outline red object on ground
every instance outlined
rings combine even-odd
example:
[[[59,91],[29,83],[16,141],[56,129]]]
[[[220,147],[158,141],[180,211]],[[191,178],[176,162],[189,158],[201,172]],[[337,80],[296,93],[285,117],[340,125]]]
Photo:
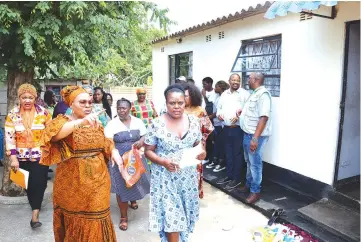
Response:
[[[302,242],[318,242],[318,240],[313,238],[310,234],[304,231],[298,227],[292,224],[284,224],[284,226],[286,226],[295,232],[296,235],[298,235],[302,236],[303,239]]]

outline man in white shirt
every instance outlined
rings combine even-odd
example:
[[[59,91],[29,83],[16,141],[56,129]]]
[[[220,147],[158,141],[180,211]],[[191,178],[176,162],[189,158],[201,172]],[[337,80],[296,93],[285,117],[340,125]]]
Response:
[[[264,77],[262,73],[251,73],[248,82],[250,87],[253,91],[251,95],[244,106],[240,116],[240,125],[244,133],[243,147],[244,149],[245,158],[247,165],[246,185],[241,188],[241,191],[246,192],[250,191],[250,194],[246,200],[249,203],[254,203],[260,198],[260,194],[262,177],[262,171],[263,165],[262,156],[265,144],[266,144],[271,133],[271,101],[272,101],[270,92],[264,87]]]
[[[237,74],[232,74],[229,79],[230,89],[223,92],[219,101],[217,109],[217,115],[220,120],[224,121],[224,134],[226,157],[226,164],[227,176],[216,183],[219,184],[227,184],[226,189],[233,189],[241,184],[241,171],[244,159],[243,148],[243,131],[240,129],[237,111],[242,110],[246,101],[250,95],[248,91],[240,87],[241,83],[241,77]]]
[[[221,94],[229,88],[229,84],[223,81],[218,81],[215,85],[214,91],[213,95],[209,95],[207,99],[213,103],[213,113],[208,117],[213,120],[213,124],[215,129],[213,133],[214,140],[213,151],[213,159],[211,163],[206,166],[207,169],[212,168],[214,172],[219,172],[226,169],[225,162],[225,157],[223,133],[223,121],[219,120],[217,116],[216,117],[217,112],[217,108],[218,104]]]

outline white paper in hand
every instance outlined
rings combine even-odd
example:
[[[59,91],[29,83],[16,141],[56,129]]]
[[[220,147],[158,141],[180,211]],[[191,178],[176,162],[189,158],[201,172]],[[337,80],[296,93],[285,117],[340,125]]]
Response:
[[[196,147],[188,148],[183,150],[182,156],[180,161],[179,162],[179,166],[181,169],[190,166],[194,166],[200,163],[201,161],[195,158],[202,152],[202,146],[200,142]]]

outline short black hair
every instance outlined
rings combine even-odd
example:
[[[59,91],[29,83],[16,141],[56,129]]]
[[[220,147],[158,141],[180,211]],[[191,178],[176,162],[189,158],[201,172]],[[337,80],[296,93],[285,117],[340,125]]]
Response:
[[[213,86],[213,79],[210,77],[205,77],[204,79],[203,77],[202,83],[205,82],[209,84],[212,84]]]
[[[218,81],[216,84],[216,86],[219,86],[222,90],[223,91],[227,90],[228,88],[229,90],[229,86],[230,87],[228,83],[222,80]]]
[[[117,106],[121,105],[119,104],[123,102],[124,102],[128,104],[129,108],[131,108],[131,104],[132,105],[130,101],[129,100],[125,98],[120,98],[122,99],[117,100]]]
[[[188,81],[186,82],[190,83],[195,84],[195,81],[191,78],[190,78],[186,80]]]
[[[191,106],[201,106],[202,104],[202,95],[199,89],[194,85],[190,83],[182,83],[181,85],[183,86],[184,90],[188,90],[190,99],[191,101]]]
[[[230,81],[231,77],[235,75],[236,77],[237,75],[240,81],[241,79],[240,75],[236,73],[232,73],[229,78]]]
[[[175,78],[175,83],[178,84],[184,83],[187,81],[181,80],[177,78],[176,80]]]
[[[50,105],[55,104],[53,100],[53,98],[54,92],[51,90],[47,90],[44,94],[44,101],[48,106],[52,106]]]
[[[165,89],[164,94],[164,96],[166,100],[167,100],[169,93],[183,93],[181,94],[185,95],[185,91],[183,87],[179,84],[174,84],[169,86]]]

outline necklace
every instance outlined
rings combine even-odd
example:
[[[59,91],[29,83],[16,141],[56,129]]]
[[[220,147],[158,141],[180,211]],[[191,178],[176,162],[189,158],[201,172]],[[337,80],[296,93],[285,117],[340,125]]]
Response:
[[[128,127],[122,120],[120,120],[123,124],[127,130],[129,134],[129,135],[132,139],[131,126],[131,119],[130,117],[130,122]]]

